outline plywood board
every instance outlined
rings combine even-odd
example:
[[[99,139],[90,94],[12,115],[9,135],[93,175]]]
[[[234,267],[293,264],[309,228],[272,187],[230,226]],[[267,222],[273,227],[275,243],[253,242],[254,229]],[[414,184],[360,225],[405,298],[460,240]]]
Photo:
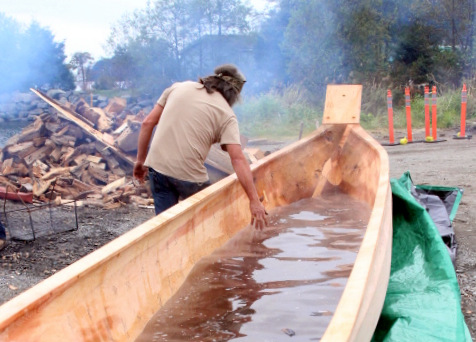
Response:
[[[322,124],[351,124],[360,122],[362,86],[360,85],[329,85],[327,89],[323,120]]]

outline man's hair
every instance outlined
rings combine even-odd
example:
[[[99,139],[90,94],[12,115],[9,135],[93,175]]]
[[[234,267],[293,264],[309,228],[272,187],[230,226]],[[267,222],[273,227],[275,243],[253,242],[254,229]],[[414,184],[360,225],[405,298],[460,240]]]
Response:
[[[243,86],[246,81],[245,78],[235,65],[229,64],[224,64],[215,68],[214,72],[215,74],[204,78],[200,78],[199,82],[204,85],[208,94],[217,91],[223,96],[230,106],[233,106],[236,102],[240,100],[240,94]]]

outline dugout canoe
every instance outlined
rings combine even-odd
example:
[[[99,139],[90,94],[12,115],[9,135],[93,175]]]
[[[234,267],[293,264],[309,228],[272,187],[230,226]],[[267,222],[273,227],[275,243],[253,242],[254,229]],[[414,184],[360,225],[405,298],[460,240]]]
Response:
[[[133,341],[142,331],[149,319],[179,288],[196,262],[222,245],[250,222],[247,198],[235,175],[231,175],[137,227],[31,288],[0,307],[0,341]],[[388,156],[383,148],[359,126],[361,93],[361,86],[328,86],[322,126],[312,134],[261,160],[252,166],[253,176],[259,195],[265,197],[267,210],[311,196],[325,196],[326,191],[337,187],[343,192],[370,205],[371,211],[369,222],[351,273],[339,303],[322,341],[369,341],[376,326],[385,297],[390,271],[392,232],[392,211]]]

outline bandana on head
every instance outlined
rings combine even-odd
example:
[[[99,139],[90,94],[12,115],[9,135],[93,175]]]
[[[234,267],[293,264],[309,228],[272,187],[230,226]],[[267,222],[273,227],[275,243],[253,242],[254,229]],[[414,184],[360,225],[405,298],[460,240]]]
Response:
[[[217,77],[223,80],[233,86],[234,89],[239,93],[241,93],[241,91],[246,80],[241,80],[231,76],[223,76],[221,72],[220,74],[214,75]]]

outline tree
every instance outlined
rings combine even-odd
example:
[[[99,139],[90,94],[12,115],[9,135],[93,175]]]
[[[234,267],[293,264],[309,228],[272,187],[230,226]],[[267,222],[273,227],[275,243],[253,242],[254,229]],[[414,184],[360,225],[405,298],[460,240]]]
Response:
[[[7,17],[0,13],[0,48],[3,52],[0,56],[0,78],[3,82],[0,86],[0,92],[10,92],[16,90],[24,91],[31,87],[59,87],[66,90],[74,89],[74,81],[71,73],[64,61],[66,57],[64,53],[64,44],[54,42],[54,35],[47,29],[41,27],[38,23],[34,22],[24,30],[16,21]]]
[[[292,1],[281,1],[279,8],[273,8],[267,15],[261,26],[254,49],[254,54],[257,66],[257,83],[255,86],[258,92],[268,90],[274,86],[283,85],[289,83],[289,78],[286,70],[288,62],[287,55],[285,50],[286,44],[283,49],[284,35],[290,19],[292,10]]]
[[[247,33],[248,27],[247,18],[251,9],[238,0],[225,1],[221,0],[206,1],[202,0],[157,0],[148,4],[147,8],[122,18],[120,22],[113,28],[109,41],[110,46],[115,52],[120,48],[127,50],[132,56],[134,61],[141,62],[143,66],[147,65],[151,68],[158,63],[157,70],[161,69],[160,64],[173,65],[175,69],[172,74],[180,79],[197,72],[201,73],[215,53],[220,51],[221,47],[216,45],[204,52],[204,44],[206,39],[208,47],[211,40],[205,37],[216,36],[230,37],[231,41],[239,34]],[[160,54],[153,56],[145,64],[143,56],[135,56],[138,50],[142,53],[148,49],[157,52],[157,43],[161,48]],[[184,65],[184,60],[195,59],[195,56],[184,56],[184,53],[193,53],[198,53],[198,65],[193,62],[193,68],[189,65]],[[223,40],[216,39],[217,44]]]
[[[295,1],[293,9],[284,37],[283,50],[287,52],[288,60],[288,70],[291,80],[298,83],[302,83],[311,93],[318,93],[322,94],[325,90],[325,85],[329,83],[341,82],[345,80],[348,74],[347,68],[343,63],[343,56],[340,44],[337,40],[335,35],[336,19],[332,12],[325,2],[318,0],[305,1],[307,2]]]
[[[81,87],[83,91],[87,90],[87,84],[89,80],[89,73],[94,60],[90,53],[86,52],[76,52],[71,59],[70,64],[72,69],[77,71],[77,78],[80,83],[81,81]]]

